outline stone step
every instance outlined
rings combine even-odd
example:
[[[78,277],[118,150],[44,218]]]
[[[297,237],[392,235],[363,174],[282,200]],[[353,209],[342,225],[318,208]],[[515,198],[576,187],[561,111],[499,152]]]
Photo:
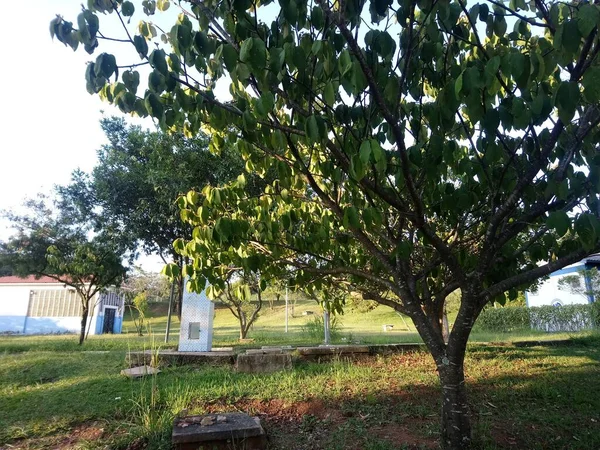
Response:
[[[249,450],[265,450],[267,445],[266,435],[258,417],[252,417],[243,413],[223,413],[177,418],[174,422],[172,437],[172,443],[177,450],[196,450],[200,448],[213,449],[223,449],[237,448]]]

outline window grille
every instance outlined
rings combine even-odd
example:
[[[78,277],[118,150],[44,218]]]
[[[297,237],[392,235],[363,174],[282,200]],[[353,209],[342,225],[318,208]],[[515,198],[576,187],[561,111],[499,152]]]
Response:
[[[101,309],[105,306],[113,306],[119,308],[122,306],[122,298],[118,293],[114,292],[107,292],[100,294]]]
[[[30,299],[27,316],[32,317],[81,317],[82,309],[81,301],[76,291],[68,289],[60,290],[32,290],[30,293]]]

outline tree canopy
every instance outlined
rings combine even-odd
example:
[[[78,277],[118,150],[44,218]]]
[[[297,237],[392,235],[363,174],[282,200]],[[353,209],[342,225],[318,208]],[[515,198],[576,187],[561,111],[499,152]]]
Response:
[[[225,151],[218,157],[208,151],[209,142],[207,136],[201,133],[188,139],[181,134],[168,134],[158,131],[145,130],[138,126],[130,126],[121,118],[111,117],[101,120],[101,126],[109,142],[98,150],[98,162],[90,174],[77,170],[73,172],[70,184],[59,188],[60,194],[66,204],[72,206],[71,214],[83,220],[92,220],[96,229],[110,229],[129,239],[132,250],[139,247],[148,254],[158,254],[166,261],[181,261],[181,256],[173,249],[173,241],[179,237],[191,238],[191,226],[181,221],[176,199],[191,190],[199,191],[206,185],[217,186],[236,178],[243,170],[243,162],[239,156],[231,151]]]
[[[51,34],[75,50],[79,44],[98,57],[86,69],[87,89],[126,112],[153,117],[162,128],[194,136],[202,128],[210,133],[213,152],[232,147],[245,159],[247,172],[261,174],[274,167],[279,175],[260,196],[247,195],[243,177],[224,187],[205,187],[202,197],[193,192],[181,198],[182,218],[194,228],[191,238],[176,240],[176,250],[194,262],[185,269],[196,289],[208,281],[217,289],[224,287],[221,275],[233,265],[266,278],[277,276],[283,268],[294,267],[296,283],[328,284],[341,281],[373,300],[410,315],[436,363],[442,385],[442,443],[449,448],[466,448],[472,442],[462,366],[468,337],[478,314],[488,302],[517,295],[518,289],[599,249],[600,229],[598,195],[600,176],[599,131],[600,113],[599,6],[588,2],[490,1],[479,3],[399,0],[343,1],[282,0],[275,2],[197,0],[181,1],[181,12],[171,28],[159,27],[153,16],[170,7],[170,1],[143,2],[143,8],[128,1],[93,0],[78,17],[77,27],[59,16],[51,22]],[[132,59],[118,62],[113,54],[102,53],[99,14],[109,13],[123,24]],[[460,287],[461,305],[447,344],[443,339],[441,320],[445,298]],[[148,66],[148,86],[141,89],[139,62]],[[140,19],[137,28],[128,28],[126,22],[132,14]]]

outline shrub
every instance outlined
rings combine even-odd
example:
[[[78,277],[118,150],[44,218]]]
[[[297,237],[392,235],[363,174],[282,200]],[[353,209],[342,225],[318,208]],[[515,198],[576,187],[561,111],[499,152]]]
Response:
[[[533,329],[551,332],[560,332],[558,331],[571,332],[594,328],[594,324],[592,318],[592,305],[588,304],[582,304],[580,305],[546,306],[530,308],[531,312],[531,326]]]
[[[507,307],[505,308],[486,308],[480,315],[476,323],[476,328],[482,331],[499,332],[509,332],[530,329],[531,325],[530,314],[530,309],[525,307]]]
[[[302,334],[303,334],[312,341],[323,341],[324,337],[324,320],[322,315],[316,315],[302,327]],[[337,341],[341,336],[340,329],[342,325],[338,317],[334,315],[330,315],[330,338],[332,342]]]
[[[487,308],[481,314],[476,324],[476,329],[481,331],[500,332],[511,332],[523,330],[540,330],[550,332],[571,332],[600,327],[600,304],[594,303],[592,304],[566,305],[562,306],[523,307]]]

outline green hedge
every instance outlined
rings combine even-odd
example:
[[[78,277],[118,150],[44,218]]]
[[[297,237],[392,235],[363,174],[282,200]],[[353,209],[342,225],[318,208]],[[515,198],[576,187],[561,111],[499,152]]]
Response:
[[[550,332],[569,332],[600,327],[600,303],[596,302],[592,304],[534,307],[530,308],[522,307],[486,308],[480,315],[475,326],[477,330],[496,332],[509,332],[535,329]]]

